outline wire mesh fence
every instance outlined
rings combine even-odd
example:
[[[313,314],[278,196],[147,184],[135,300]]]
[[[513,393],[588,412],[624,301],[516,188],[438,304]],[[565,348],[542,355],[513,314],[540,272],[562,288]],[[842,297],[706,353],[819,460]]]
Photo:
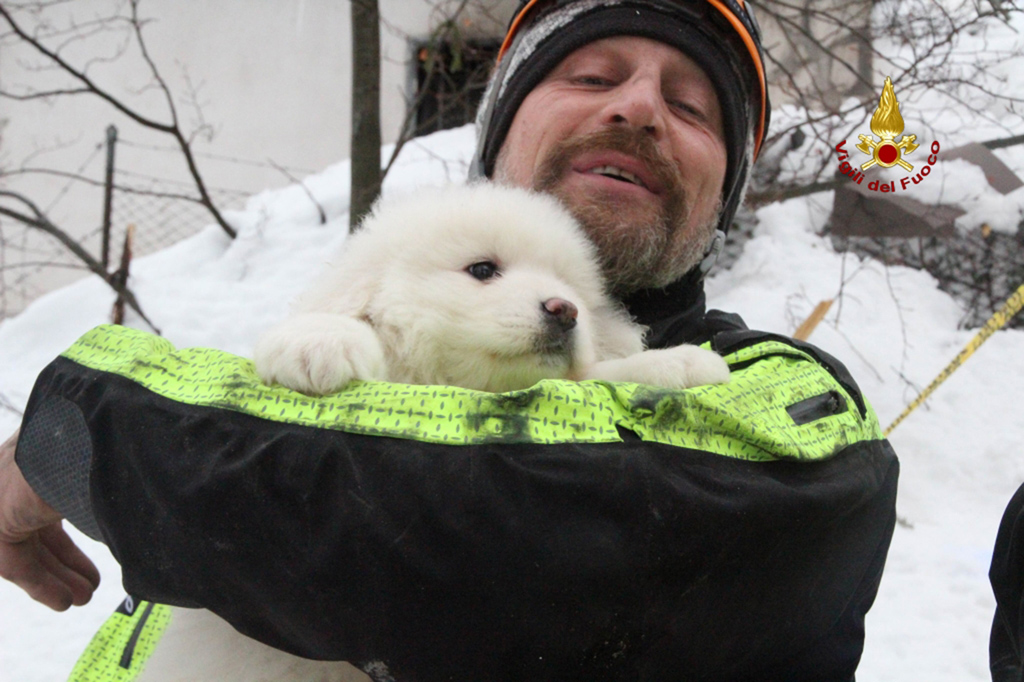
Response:
[[[133,245],[134,256],[141,256],[157,251],[192,235],[213,222],[208,210],[195,199],[168,194],[169,187],[162,183],[146,188],[139,186],[124,186],[114,190],[110,230],[110,267],[116,267],[117,259],[129,225],[136,225]],[[210,189],[210,197],[220,210],[240,207],[249,194],[232,190]],[[102,228],[98,228],[92,237],[98,240]]]
[[[59,174],[63,179],[48,201],[38,206],[45,215],[64,204],[73,189],[85,193],[87,202],[94,202],[97,208],[104,205],[106,192],[111,197],[103,212],[108,234],[104,240],[104,223],[81,230],[73,238],[98,261],[108,263],[108,271],[116,270],[129,225],[135,226],[132,248],[133,258],[149,254],[189,237],[216,221],[201,203],[195,184],[138,173],[125,167],[108,167],[105,174],[102,143],[94,147],[72,173]],[[52,237],[8,217],[0,216],[0,320],[15,315],[38,296],[89,271],[83,262]],[[251,192],[207,187],[208,194],[219,211],[242,207]],[[285,169],[276,164],[209,154],[195,155],[218,162],[270,168],[282,172],[309,173],[300,169]],[[180,150],[117,139],[116,146],[129,148],[137,154],[180,155]],[[108,147],[108,164],[113,163],[114,155]],[[105,260],[104,243],[109,251]]]
[[[193,235],[214,222],[207,209],[193,199],[172,194],[157,183],[148,188],[122,186],[114,190],[109,237],[109,270],[116,270],[128,226],[136,225],[132,248],[133,258],[152,253]],[[81,260],[48,235],[40,235],[11,219],[0,219],[0,319],[15,315],[33,300],[54,287],[71,281],[89,270]],[[241,207],[248,193],[237,191],[210,189],[209,194],[220,210]],[[98,260],[102,260],[102,225],[76,238],[78,242]]]

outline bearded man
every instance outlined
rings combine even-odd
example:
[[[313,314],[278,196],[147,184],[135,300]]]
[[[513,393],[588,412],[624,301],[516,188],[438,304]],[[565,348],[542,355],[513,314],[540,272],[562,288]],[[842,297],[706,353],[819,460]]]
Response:
[[[895,521],[897,461],[861,391],[842,365],[818,348],[774,334],[748,330],[736,315],[706,309],[702,283],[742,198],[750,167],[765,137],[770,112],[758,28],[743,0],[524,0],[514,16],[478,117],[477,178],[550,192],[567,204],[597,246],[612,289],[648,332],[648,347],[701,343],[727,357],[734,374],[729,386],[699,399],[671,392],[614,393],[607,409],[629,411],[638,426],[604,442],[492,440],[454,445],[295,426],[208,407],[166,424],[134,410],[130,426],[99,406],[82,406],[80,369],[65,364],[43,373],[27,412],[15,463],[13,438],[0,458],[0,571],[55,609],[87,601],[99,577],[60,529],[61,517],[107,542],[122,565],[125,586],[137,599],[208,608],[259,641],[310,658],[353,661],[370,675],[393,680],[676,680],[852,682],[864,646],[864,615],[875,599]],[[162,451],[152,454],[140,441],[156,441]]]

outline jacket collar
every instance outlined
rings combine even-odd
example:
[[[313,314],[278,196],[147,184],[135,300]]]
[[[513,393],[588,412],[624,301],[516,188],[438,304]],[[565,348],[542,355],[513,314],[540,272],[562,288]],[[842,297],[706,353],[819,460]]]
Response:
[[[645,289],[630,295],[622,301],[636,322],[649,328],[646,338],[648,347],[655,348],[703,340],[707,334],[705,322],[706,302],[702,279],[699,273],[692,271],[679,280],[661,289]]]

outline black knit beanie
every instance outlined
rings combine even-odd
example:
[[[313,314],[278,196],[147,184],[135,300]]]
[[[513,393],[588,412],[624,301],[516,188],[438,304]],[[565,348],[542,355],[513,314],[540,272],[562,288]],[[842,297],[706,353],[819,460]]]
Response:
[[[759,29],[743,0],[524,0],[513,18],[495,70],[485,92],[477,117],[478,142],[472,178],[491,177],[495,162],[516,113],[524,98],[568,55],[584,45],[608,37],[624,35],[654,39],[680,49],[706,72],[719,98],[727,155],[727,166],[722,195],[722,214],[718,229],[725,234],[742,199],[751,166],[767,129],[770,107],[765,86]]]

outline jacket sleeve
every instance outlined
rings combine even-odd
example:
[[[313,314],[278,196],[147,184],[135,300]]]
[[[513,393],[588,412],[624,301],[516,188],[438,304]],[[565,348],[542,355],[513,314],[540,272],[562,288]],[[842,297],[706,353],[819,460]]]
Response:
[[[727,357],[736,369],[730,384],[671,393],[628,384],[545,382],[530,390],[494,395],[448,388],[367,383],[320,401],[260,385],[247,361],[204,349],[175,350],[161,340],[128,330],[100,327],[42,372],[28,407],[17,460],[41,491],[64,473],[80,483],[54,488],[82,524],[102,537],[122,566],[125,586],[136,598],[212,609],[245,634],[305,657],[384,663],[398,680],[852,680],[863,644],[863,617],[874,598],[895,520],[896,460],[870,411],[815,360],[782,344],[736,349]]]
[[[1024,586],[1024,485],[1022,485],[1007,505],[997,534],[989,576],[996,602],[996,607],[990,639],[990,667],[993,682],[1019,682],[1024,676]]]

